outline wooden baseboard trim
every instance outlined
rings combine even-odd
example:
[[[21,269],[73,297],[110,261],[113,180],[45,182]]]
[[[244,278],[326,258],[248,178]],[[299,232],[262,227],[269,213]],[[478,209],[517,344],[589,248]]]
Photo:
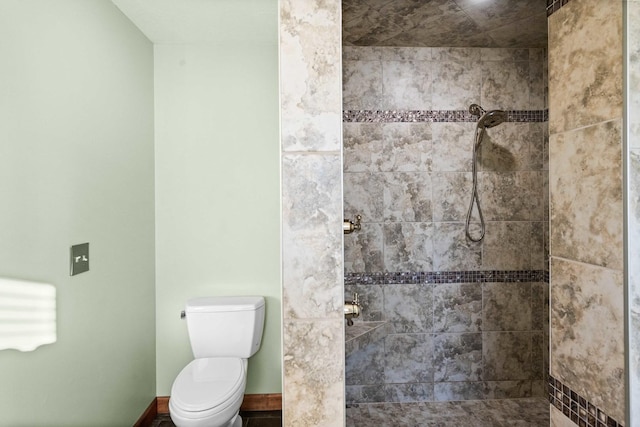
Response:
[[[241,408],[242,411],[273,411],[282,409],[282,393],[274,393],[272,394],[249,394],[245,395]]]
[[[282,409],[282,393],[274,393],[272,394],[249,394],[245,395],[241,408],[242,411],[273,411]],[[157,402],[156,411],[157,414],[169,414],[169,396],[158,396],[155,401]]]
[[[152,424],[158,413],[157,409],[158,407],[157,400],[159,399],[155,398],[153,400],[144,412],[136,422],[133,427],[150,427]]]

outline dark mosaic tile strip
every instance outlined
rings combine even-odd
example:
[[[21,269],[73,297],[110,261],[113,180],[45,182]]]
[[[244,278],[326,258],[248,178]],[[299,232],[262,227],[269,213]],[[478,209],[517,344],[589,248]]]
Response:
[[[553,405],[575,424],[584,427],[623,427],[623,424],[608,416],[601,410],[557,379],[549,374],[548,381],[549,402]]]
[[[494,270],[492,271],[455,271],[433,272],[407,272],[345,273],[344,281],[346,285],[352,285],[409,284],[452,283],[472,283],[476,282],[480,283],[493,282],[549,282],[549,275],[548,271],[537,270],[505,271]]]
[[[549,16],[560,9],[560,8],[565,5],[570,1],[568,0],[547,0],[547,16]]]
[[[475,122],[479,119],[465,110],[362,110],[345,110],[343,113],[343,122],[385,123],[402,122]],[[548,121],[548,110],[508,110],[508,122],[541,122]]]

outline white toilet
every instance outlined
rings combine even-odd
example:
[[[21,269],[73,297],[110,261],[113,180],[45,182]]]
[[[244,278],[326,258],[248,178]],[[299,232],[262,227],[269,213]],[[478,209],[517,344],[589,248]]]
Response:
[[[191,346],[195,359],[183,368],[173,383],[169,404],[170,417],[177,427],[241,427],[242,421],[238,413],[243,400],[246,383],[248,358],[255,354],[260,347],[264,324],[265,302],[263,297],[251,296],[238,296],[234,297],[206,297],[187,300],[185,312]]]

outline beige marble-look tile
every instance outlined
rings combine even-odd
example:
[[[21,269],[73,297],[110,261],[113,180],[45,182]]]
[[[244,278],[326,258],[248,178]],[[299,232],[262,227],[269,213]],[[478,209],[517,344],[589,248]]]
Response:
[[[433,221],[450,221],[461,222],[465,221],[468,208],[472,195],[472,173],[468,172],[440,172],[432,175],[433,201]],[[478,220],[477,212],[474,208],[472,219],[474,221]]]
[[[281,109],[287,113],[281,116],[283,141],[283,148],[290,151],[313,150],[340,150],[340,131],[327,126],[327,122],[341,122],[340,112],[341,94],[334,83],[339,80],[341,75],[340,9],[339,2],[327,2],[320,4],[295,0],[283,0],[280,4],[280,62],[281,78],[288,83],[280,87]]]
[[[438,89],[433,91],[432,104],[432,108],[438,110],[466,110],[469,105],[480,99],[481,94],[482,76],[480,67],[473,66],[471,62],[439,61],[433,61],[432,64],[434,87]]]
[[[541,169],[540,160],[540,145],[544,137],[544,128],[542,123],[522,123],[508,122],[492,128],[485,132],[480,150],[480,170],[497,172],[518,171],[537,170]]]
[[[432,61],[432,48],[424,47],[381,47],[381,59],[385,61]]]
[[[625,352],[624,335],[624,296],[622,271],[618,271],[556,258],[552,258],[551,270],[552,278],[550,289],[551,311],[551,360],[550,373],[612,417],[619,420],[624,419],[625,402],[624,356]]]
[[[433,90],[433,73],[432,66],[430,61],[421,61],[413,60],[411,61],[382,61],[383,79],[383,88],[382,105],[384,110],[392,110],[396,109],[405,110],[429,110],[433,108],[432,100]]]
[[[383,133],[383,153],[378,163],[379,170],[387,172],[429,172],[432,168],[432,134],[431,123],[386,123],[382,125]]]
[[[488,110],[492,109],[511,110],[525,110],[530,108],[530,98],[531,90],[529,78],[530,78],[529,61],[517,62],[497,62],[485,61],[481,65],[483,79],[482,86],[481,105]]]
[[[352,219],[360,213],[363,222],[382,222],[384,215],[384,174],[380,173],[344,173],[343,181],[344,189],[344,217]]]
[[[550,140],[550,187],[551,201],[551,255],[616,269],[622,269],[623,263],[622,233],[623,219],[622,196],[622,143],[621,120],[616,120],[552,136]]]
[[[436,48],[432,48],[432,57],[434,61],[455,61],[469,63],[469,62],[474,64],[479,62],[481,57],[481,48],[465,47],[438,47]]]
[[[284,321],[283,350],[284,372],[283,417],[284,425],[288,425],[340,427],[344,426],[345,412],[344,389],[344,319],[326,320],[315,319],[311,321]]]
[[[335,317],[342,318],[342,292],[340,288],[342,269],[341,208],[340,179],[340,158],[338,154],[332,155],[288,155],[283,158],[282,164],[283,186],[282,194],[283,216],[282,232],[283,248],[283,257],[289,261],[284,264],[283,275],[283,282],[291,285],[283,288],[283,306],[285,318],[319,317]]]
[[[413,222],[405,222],[403,223],[388,223],[384,225],[384,258],[385,272],[433,271],[433,224],[429,222],[427,223]]]
[[[640,148],[640,140],[638,130],[638,124],[640,124],[640,24],[640,3],[636,2],[627,2],[627,23],[626,27],[627,49],[627,74],[628,94],[627,105],[629,118],[634,130],[629,134],[629,146],[633,148]]]
[[[532,226],[532,222],[508,221],[486,222],[486,232],[483,245],[483,251],[482,270],[522,270],[531,269],[531,246]]]
[[[343,61],[378,61],[382,59],[382,51],[384,48],[373,46],[343,46],[342,55]]]
[[[343,168],[344,172],[373,172],[380,171],[380,163],[385,160],[383,153],[383,124],[379,123],[359,123],[345,122],[343,126]]]
[[[473,242],[468,239],[465,234],[465,224],[462,222],[435,222],[433,244],[434,248],[433,259],[433,267],[435,271],[443,271],[478,270],[481,265],[481,253],[482,245],[478,242]]]
[[[529,61],[529,50],[521,48],[480,48],[481,56],[481,61],[485,62],[490,61],[495,61],[499,62],[508,61]]]
[[[446,172],[470,172],[472,169],[472,154],[475,136],[475,123],[469,123],[461,122],[453,123],[437,122],[432,124],[433,146],[433,153],[432,170]]]
[[[431,175],[428,173],[394,172],[384,173],[384,221],[391,222],[405,221],[412,222],[425,222],[432,221],[433,216],[432,211],[432,188]]]
[[[383,108],[382,100],[383,92],[382,69],[382,63],[379,61],[344,61],[343,66],[342,82],[343,86],[343,110],[379,110]]]
[[[479,173],[479,193],[482,200],[483,211],[485,219],[489,221],[539,221],[543,219],[542,173],[524,171],[522,172],[511,172],[501,173],[485,172]]]
[[[622,84],[623,66],[622,1],[612,1],[603,8],[601,0],[583,0],[570,2],[549,17],[549,122],[551,134],[621,117],[623,113],[623,88]]]
[[[364,222],[360,231],[344,236],[344,268],[346,273],[371,273],[384,271],[383,246],[383,227],[382,223],[369,223]]]
[[[483,308],[482,331],[527,331],[531,330],[532,309],[531,292],[531,283],[525,282],[519,283],[484,283],[482,287],[483,289]]]

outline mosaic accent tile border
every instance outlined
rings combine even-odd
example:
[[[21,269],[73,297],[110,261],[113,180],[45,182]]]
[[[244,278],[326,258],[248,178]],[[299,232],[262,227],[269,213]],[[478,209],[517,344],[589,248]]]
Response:
[[[345,110],[343,113],[343,122],[385,123],[398,122],[476,122],[479,118],[473,115],[466,110]],[[508,117],[507,122],[543,122],[548,121],[548,109],[543,110],[507,110]]]
[[[549,374],[548,383],[549,401],[553,405],[575,424],[584,427],[623,427],[623,424],[610,417],[601,410],[557,379]]]
[[[365,285],[396,284],[430,284],[453,283],[476,283],[499,282],[549,282],[549,272],[541,270],[530,270],[510,271],[492,270],[490,271],[459,271],[427,272],[387,272],[365,273],[345,273],[344,281],[345,285],[352,285],[356,284]]]
[[[570,0],[547,0],[547,17],[559,10],[562,6],[566,5],[569,1]]]

